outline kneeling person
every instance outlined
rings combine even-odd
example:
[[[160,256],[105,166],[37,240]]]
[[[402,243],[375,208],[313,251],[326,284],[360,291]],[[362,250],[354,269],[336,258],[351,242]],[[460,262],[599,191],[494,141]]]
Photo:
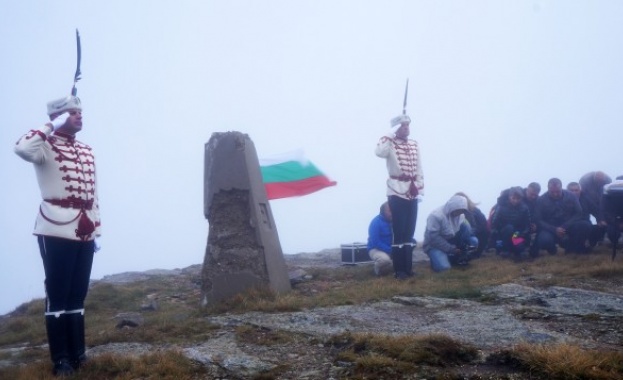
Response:
[[[498,204],[497,208],[492,220],[492,227],[496,241],[496,254],[508,253],[512,255],[517,259],[523,258],[525,249],[530,246],[530,241],[531,237],[530,230],[531,219],[528,206],[522,201],[524,193],[522,187],[511,187],[507,193],[507,201]]]
[[[372,220],[369,226],[368,241],[367,247],[370,258],[374,261],[374,271],[377,276],[389,275],[393,270],[393,266],[391,256],[391,246],[393,237],[391,224],[392,216],[389,204],[386,202],[381,205],[379,214]]]
[[[565,249],[565,252],[582,253],[588,253],[587,243],[591,226],[591,222],[582,218],[582,208],[577,197],[572,193],[562,188],[562,182],[557,178],[551,178],[548,182],[548,191],[538,198],[535,210],[535,218],[538,228],[535,244],[531,247],[531,255],[536,256],[540,250],[546,250],[551,254],[556,254],[558,245]]]
[[[616,251],[623,227],[623,176],[619,176],[613,183],[604,186],[604,192],[602,202],[603,215],[607,223],[607,234],[608,238],[613,245],[614,255],[616,254]]]
[[[444,271],[450,269],[452,265],[464,265],[468,263],[470,259],[470,251],[478,246],[478,239],[474,236],[468,223],[467,223],[464,215],[467,210],[467,201],[465,197],[459,195],[455,195],[449,199],[445,205],[434,210],[428,217],[424,238],[423,249],[425,253],[429,256],[433,271],[438,272]]]

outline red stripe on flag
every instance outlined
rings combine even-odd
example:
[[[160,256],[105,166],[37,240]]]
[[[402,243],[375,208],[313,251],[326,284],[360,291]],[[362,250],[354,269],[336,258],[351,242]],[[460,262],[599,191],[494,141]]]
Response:
[[[290,197],[306,195],[320,190],[324,188],[336,185],[336,182],[329,180],[326,176],[322,175],[304,179],[304,180],[289,182],[282,182],[264,183],[268,200]]]

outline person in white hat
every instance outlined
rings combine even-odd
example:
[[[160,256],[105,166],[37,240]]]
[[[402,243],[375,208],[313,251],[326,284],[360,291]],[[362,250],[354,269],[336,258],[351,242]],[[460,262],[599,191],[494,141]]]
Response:
[[[34,166],[42,198],[33,233],[37,238],[44,267],[46,298],[45,316],[50,355],[53,363],[53,374],[61,376],[72,374],[86,360],[84,333],[84,301],[87,294],[94,254],[96,247],[95,238],[100,235],[99,203],[97,195],[95,158],[91,147],[77,140],[76,135],[83,127],[81,100],[72,95],[49,102],[47,108],[50,121],[40,128],[31,130],[20,138],[14,148],[16,154]]]
[[[389,177],[386,182],[387,188],[386,192],[392,216],[392,222],[393,238],[391,255],[396,279],[405,279],[413,275],[412,264],[412,255],[415,244],[414,235],[416,225],[418,209],[418,201],[423,194],[424,186],[424,181],[420,155],[420,151],[417,141],[409,139],[411,118],[404,113],[390,120],[390,130],[386,135],[381,137],[377,144],[375,152],[377,156],[385,159]]]

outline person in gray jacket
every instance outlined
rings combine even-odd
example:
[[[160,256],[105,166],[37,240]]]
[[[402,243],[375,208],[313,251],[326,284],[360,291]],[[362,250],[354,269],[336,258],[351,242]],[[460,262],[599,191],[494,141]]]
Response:
[[[442,206],[431,212],[427,219],[427,223],[424,237],[423,250],[429,256],[432,270],[436,272],[444,271],[450,269],[453,265],[466,265],[470,259],[469,251],[474,250],[478,245],[478,240],[473,234],[469,225],[466,221],[465,216],[468,206],[466,197],[458,195],[454,195]]]

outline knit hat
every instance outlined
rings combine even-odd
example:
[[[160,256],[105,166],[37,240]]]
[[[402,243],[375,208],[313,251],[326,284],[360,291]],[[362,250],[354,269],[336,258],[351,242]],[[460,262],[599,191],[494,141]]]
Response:
[[[408,115],[404,114],[403,114],[401,115],[400,115],[391,119],[390,123],[391,127],[393,127],[399,125],[403,123],[410,123],[411,121],[410,117]]]
[[[82,110],[81,103],[80,99],[78,97],[70,95],[70,96],[65,97],[51,101],[47,103],[47,114],[50,115],[60,113],[72,109]]]

